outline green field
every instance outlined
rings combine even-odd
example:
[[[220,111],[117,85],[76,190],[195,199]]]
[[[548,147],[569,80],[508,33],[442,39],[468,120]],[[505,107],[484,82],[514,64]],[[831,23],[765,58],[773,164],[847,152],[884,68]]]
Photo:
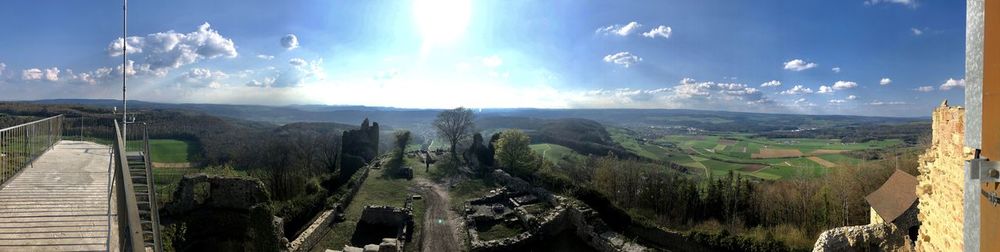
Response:
[[[567,147],[559,145],[546,143],[544,144],[533,144],[529,147],[535,152],[554,164],[559,165],[568,160],[574,160],[581,161],[584,157],[571,149]]]
[[[769,180],[789,178],[822,176],[839,166],[856,164],[861,161],[842,153],[848,151],[885,148],[901,144],[901,140],[888,140],[859,143],[843,143],[837,139],[771,139],[755,137],[745,134],[687,135],[668,135],[653,139],[640,139],[630,130],[619,128],[607,128],[614,140],[626,149],[642,157],[655,160],[668,161],[691,168],[701,174],[715,176],[724,176],[730,172]],[[765,148],[771,153],[776,150],[797,150],[803,154],[797,157],[775,158],[769,154],[761,154]],[[824,160],[828,162],[836,166],[825,167],[820,163]],[[809,157],[824,159],[813,162]],[[763,155],[753,159],[754,153]]]
[[[149,141],[151,157],[153,162],[164,163],[183,163],[190,162],[191,158],[195,153],[197,147],[196,143],[190,141],[171,139],[150,139]],[[128,145],[131,151],[132,146],[141,146],[141,141],[129,141]]]

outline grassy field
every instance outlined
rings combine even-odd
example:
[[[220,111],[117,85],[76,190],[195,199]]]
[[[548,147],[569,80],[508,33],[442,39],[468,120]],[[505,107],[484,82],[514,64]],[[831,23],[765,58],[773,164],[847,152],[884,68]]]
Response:
[[[573,160],[580,161],[585,157],[581,155],[569,148],[564,146],[553,144],[544,143],[546,144],[533,144],[529,146],[535,152],[540,155],[545,159],[548,160],[554,164],[559,165],[564,162],[567,162],[567,160]]]
[[[702,171],[713,176],[723,176],[731,172],[769,180],[789,178],[822,176],[838,166],[855,164],[861,161],[845,154],[849,151],[884,148],[901,144],[901,140],[888,140],[859,143],[844,143],[837,139],[775,139],[759,138],[744,134],[692,135],[668,135],[653,139],[641,139],[628,130],[619,128],[607,128],[614,140],[628,150],[642,157],[657,160],[668,161]],[[537,151],[543,147],[535,147]]]
[[[185,141],[170,139],[151,139],[149,143],[150,145],[150,151],[153,162],[172,163],[177,163],[190,162],[191,158],[190,157],[195,149],[195,143]]]
[[[191,158],[195,153],[197,147],[197,143],[182,140],[170,139],[150,139],[149,143],[152,160],[153,162],[164,163],[183,163],[190,162]],[[129,141],[128,146],[141,146],[141,141]]]

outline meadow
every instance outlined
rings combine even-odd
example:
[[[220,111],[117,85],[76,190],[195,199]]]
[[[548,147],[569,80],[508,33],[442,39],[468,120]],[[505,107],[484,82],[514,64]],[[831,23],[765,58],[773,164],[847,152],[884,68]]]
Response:
[[[668,161],[691,168],[706,176],[716,177],[725,176],[730,172],[770,180],[804,177],[816,177],[821,176],[840,166],[860,163],[862,161],[846,154],[850,151],[886,148],[902,144],[901,140],[892,139],[857,143],[831,139],[786,138],[776,139],[757,137],[747,134],[728,133],[699,135],[678,134],[661,136],[654,139],[643,138],[629,130],[620,128],[609,128],[612,138],[623,147],[636,155],[653,160]],[[536,151],[545,149],[540,145],[532,145]],[[557,151],[557,155],[567,155]]]

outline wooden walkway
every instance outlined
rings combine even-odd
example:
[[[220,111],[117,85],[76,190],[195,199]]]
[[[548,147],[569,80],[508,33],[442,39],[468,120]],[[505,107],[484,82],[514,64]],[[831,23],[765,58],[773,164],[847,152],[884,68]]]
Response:
[[[71,141],[61,141],[50,150],[39,157],[31,167],[26,168],[12,180],[0,188],[0,251],[108,251],[108,181],[110,160],[110,147],[89,142]],[[115,250],[117,241],[113,241],[111,250]]]

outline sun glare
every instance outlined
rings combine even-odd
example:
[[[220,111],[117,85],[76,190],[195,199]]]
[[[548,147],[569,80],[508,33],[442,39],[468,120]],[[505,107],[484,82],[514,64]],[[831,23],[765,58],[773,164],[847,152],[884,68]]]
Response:
[[[413,12],[414,20],[421,32],[425,46],[429,46],[452,43],[461,37],[468,25],[471,15],[471,4],[470,0],[414,0],[413,5]]]

